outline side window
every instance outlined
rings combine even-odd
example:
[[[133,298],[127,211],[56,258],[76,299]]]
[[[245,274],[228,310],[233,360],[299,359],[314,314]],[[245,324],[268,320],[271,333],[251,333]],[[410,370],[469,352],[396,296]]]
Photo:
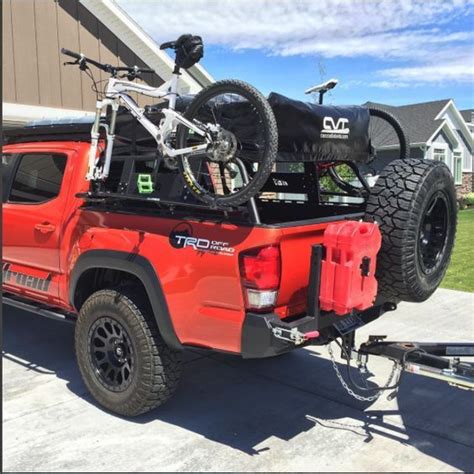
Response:
[[[55,198],[59,193],[65,169],[67,157],[65,155],[51,154],[26,154],[21,157],[12,185],[9,198],[9,202],[25,203],[41,203]]]

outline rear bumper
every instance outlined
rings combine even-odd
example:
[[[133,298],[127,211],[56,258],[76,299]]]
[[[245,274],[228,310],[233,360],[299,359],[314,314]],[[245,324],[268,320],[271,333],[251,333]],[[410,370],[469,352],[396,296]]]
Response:
[[[244,322],[242,331],[241,354],[243,358],[264,358],[279,355],[307,345],[324,345],[335,338],[353,331],[376,319],[388,309],[381,304],[361,312],[353,312],[343,316],[337,316],[333,313],[323,313],[316,316],[305,315],[289,320],[281,320],[276,313],[247,313]],[[319,337],[300,344],[280,339],[275,336],[273,328],[282,328],[288,330],[296,329],[304,334],[313,331],[319,331]]]

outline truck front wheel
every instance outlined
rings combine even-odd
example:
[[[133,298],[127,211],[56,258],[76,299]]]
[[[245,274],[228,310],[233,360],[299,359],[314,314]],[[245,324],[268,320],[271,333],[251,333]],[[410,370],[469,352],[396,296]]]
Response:
[[[133,288],[118,290],[101,290],[91,295],[82,306],[77,320],[75,332],[75,343],[76,355],[81,374],[85,384],[98,403],[110,411],[126,416],[135,416],[146,412],[162,404],[171,397],[178,385],[181,371],[181,360],[180,353],[169,348],[160,336],[151,308],[144,292]]]

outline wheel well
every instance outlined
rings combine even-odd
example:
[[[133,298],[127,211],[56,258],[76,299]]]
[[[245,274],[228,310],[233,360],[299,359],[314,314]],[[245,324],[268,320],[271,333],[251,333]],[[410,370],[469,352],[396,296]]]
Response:
[[[119,290],[133,286],[134,292],[143,293],[139,297],[139,304],[149,304],[160,332],[167,345],[177,350],[182,350],[182,345],[176,334],[163,290],[157,274],[153,266],[148,259],[140,255],[127,252],[99,249],[93,249],[80,255],[71,272],[69,287],[69,300],[76,310],[80,310],[85,301],[92,293],[104,289],[110,289]]]
[[[128,287],[132,286],[136,288],[141,288],[146,296],[146,290],[141,280],[136,276],[130,273],[120,270],[105,268],[92,268],[83,272],[79,278],[76,285],[74,295],[74,306],[78,312],[87,298],[97,291],[105,289],[114,289],[118,290],[126,286]]]

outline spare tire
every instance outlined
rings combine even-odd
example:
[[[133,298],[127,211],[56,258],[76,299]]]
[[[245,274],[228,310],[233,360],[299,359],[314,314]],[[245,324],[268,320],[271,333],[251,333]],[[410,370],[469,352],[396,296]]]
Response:
[[[455,236],[457,212],[455,187],[451,173],[445,164],[439,161],[411,159],[403,160],[399,159],[392,162],[384,168],[372,189],[367,202],[365,219],[379,223],[382,236],[382,245],[378,255],[376,275],[379,286],[379,293],[392,301],[403,301],[420,302],[426,300],[437,288],[444,276],[450,260]]]

